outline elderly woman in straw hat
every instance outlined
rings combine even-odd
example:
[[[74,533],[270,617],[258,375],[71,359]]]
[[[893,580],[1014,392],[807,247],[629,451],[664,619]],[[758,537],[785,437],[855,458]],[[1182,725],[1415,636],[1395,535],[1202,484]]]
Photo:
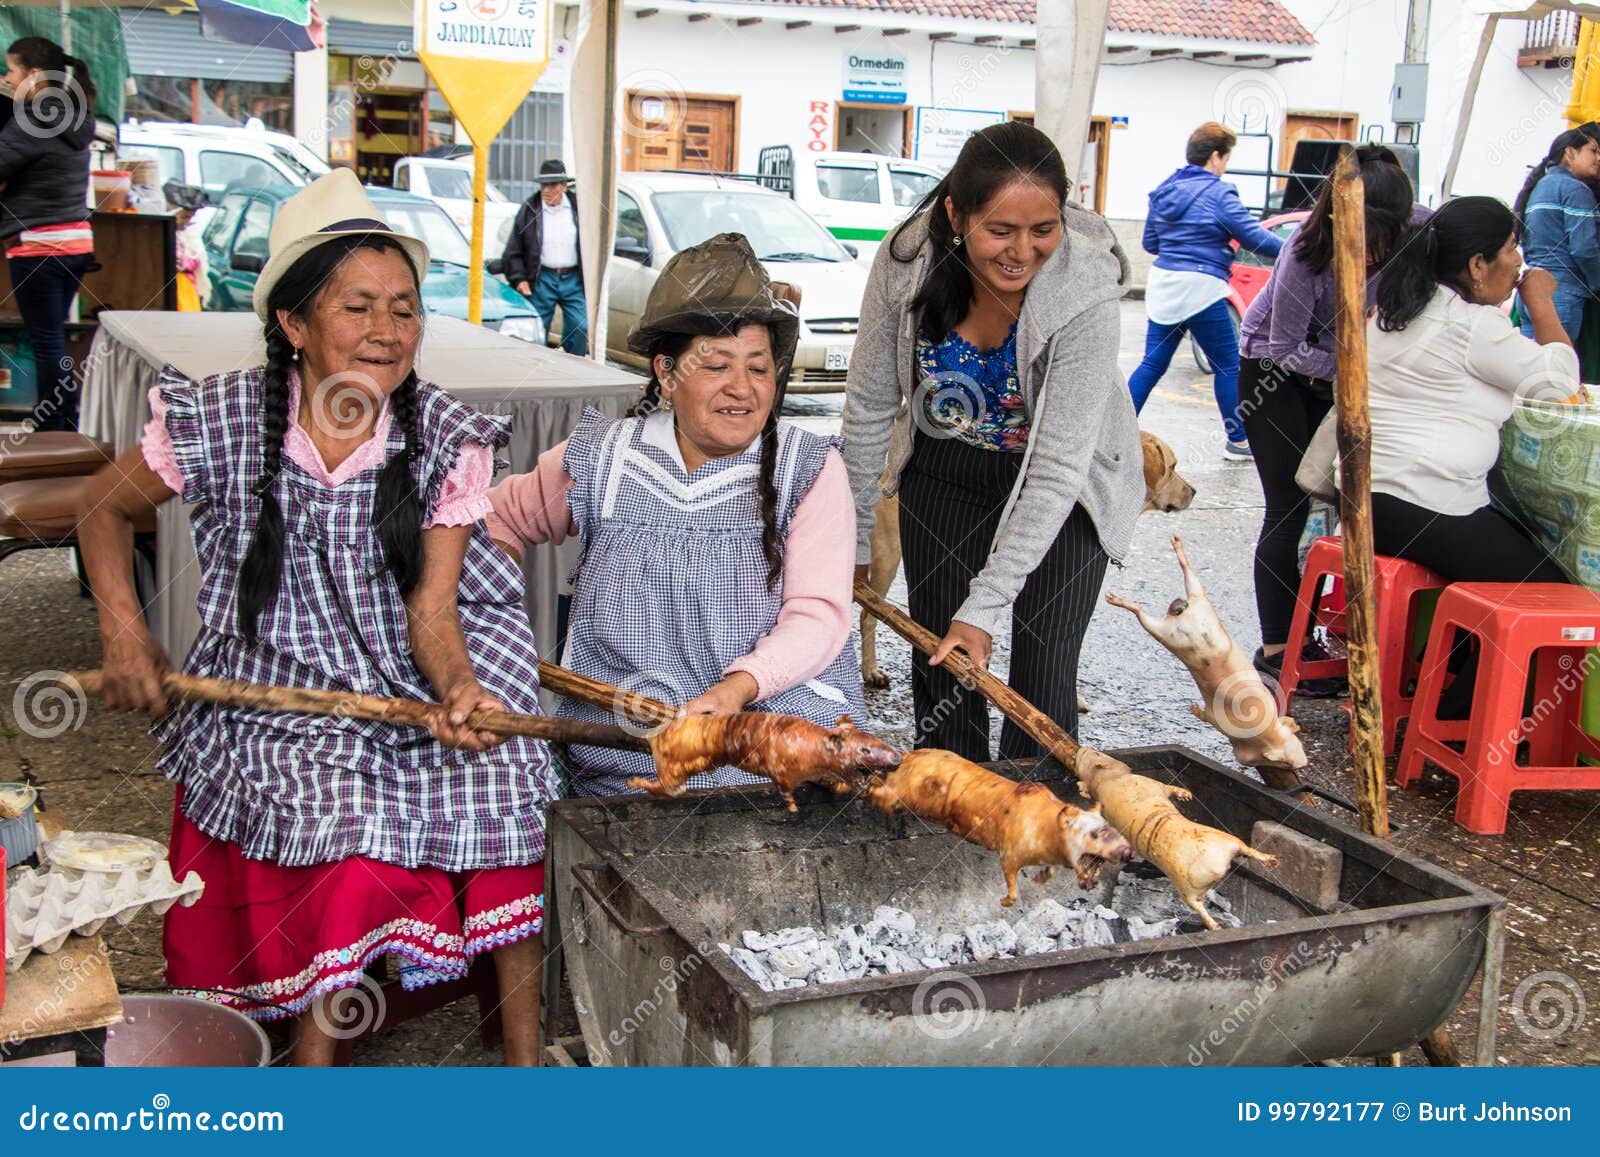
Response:
[[[499,975],[509,1063],[534,1063],[543,890],[544,810],[554,793],[548,750],[540,743],[465,729],[467,715],[479,706],[537,712],[536,648],[523,612],[521,576],[483,529],[494,451],[508,440],[507,422],[479,414],[418,377],[414,367],[424,328],[419,286],[430,264],[423,241],[390,232],[350,171],[335,171],[301,190],[279,213],[253,300],[265,330],[266,364],[193,383],[168,367],[150,398],[153,415],[142,442],[94,480],[79,533],[100,613],[107,703],[157,717],[158,766],[180,785],[169,858],[176,875],[195,869],[208,885],[199,904],[168,913],[165,940],[168,983],[198,989],[259,1019],[299,1014],[296,1063],[330,1063],[340,1038],[341,1006],[377,956],[395,957],[406,989],[463,977],[473,957],[492,951]],[[195,675],[442,702],[430,729],[187,702],[169,709],[160,682],[168,664],[143,617],[129,568],[132,521],[179,494],[190,504],[202,575],[201,630],[184,666]]]
[[[860,675],[849,639],[853,553],[853,505],[836,440],[809,433],[777,419],[797,340],[797,312],[778,296],[744,236],[725,233],[677,254],[660,273],[628,348],[650,358],[651,377],[630,416],[614,421],[587,410],[570,440],[542,455],[535,472],[508,478],[491,491],[490,533],[510,551],[575,535],[581,540],[564,662],[580,674],[663,698],[693,713],[731,713],[749,709],[796,715],[830,726],[843,713],[866,717]],[[621,794],[630,776],[654,774],[647,755],[574,746],[572,785],[583,794]],[[695,789],[759,781],[727,766],[690,780]],[[581,718],[611,719],[597,708],[564,701],[561,712]]]

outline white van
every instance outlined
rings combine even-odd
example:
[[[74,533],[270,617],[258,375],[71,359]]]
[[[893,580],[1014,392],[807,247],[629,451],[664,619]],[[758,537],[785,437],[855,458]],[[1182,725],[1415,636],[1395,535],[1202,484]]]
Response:
[[[471,232],[473,201],[473,164],[471,160],[412,156],[398,159],[394,166],[392,183],[395,188],[432,200],[443,208],[469,237]],[[487,258],[498,257],[503,253],[520,207],[489,182],[486,186],[484,251]]]
[[[765,183],[781,189],[783,168],[788,167],[794,201],[868,263],[887,232],[900,223],[936,184],[942,175],[937,169],[915,161],[869,153],[795,151],[784,145],[762,150],[757,168]]]
[[[329,171],[329,166],[292,136],[267,130],[254,118],[245,128],[131,120],[121,126],[117,153],[120,160],[148,159],[158,162],[160,186],[172,180],[203,188],[215,202],[229,185],[238,183],[257,187],[278,184],[301,186]]]

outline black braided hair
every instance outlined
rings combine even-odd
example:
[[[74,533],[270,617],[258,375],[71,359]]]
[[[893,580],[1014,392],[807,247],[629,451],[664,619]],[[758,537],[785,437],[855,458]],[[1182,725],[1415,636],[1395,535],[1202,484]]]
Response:
[[[420,578],[422,503],[415,480],[414,467],[420,456],[420,441],[418,432],[417,377],[413,370],[391,394],[393,420],[405,435],[405,450],[387,461],[378,481],[374,497],[373,524],[384,553],[385,567],[393,576],[402,596],[410,595]]]
[[[282,450],[289,423],[289,377],[296,352],[279,319],[279,310],[303,319],[342,261],[358,248],[406,254],[396,242],[377,233],[334,240],[311,249],[290,266],[270,292],[264,334],[267,352],[261,432],[262,468],[251,489],[261,504],[249,547],[238,574],[236,614],[241,635],[252,645],[257,641],[257,622],[278,592],[282,576],[284,519],[274,488],[282,468]],[[390,570],[404,594],[409,594],[419,578],[421,506],[410,468],[419,451],[416,427],[416,377],[413,371],[392,394],[394,418],[406,435],[406,452],[388,461],[379,480],[374,501],[374,523]]]
[[[758,478],[758,494],[762,527],[762,549],[768,565],[766,586],[769,592],[773,590],[782,576],[784,563],[783,544],[779,536],[777,521],[777,504],[776,471],[779,439],[777,430],[779,402],[776,398],[762,430]]]

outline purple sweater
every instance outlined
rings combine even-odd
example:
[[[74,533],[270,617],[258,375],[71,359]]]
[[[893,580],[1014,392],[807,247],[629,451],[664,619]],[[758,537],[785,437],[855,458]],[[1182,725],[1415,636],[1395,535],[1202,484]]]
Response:
[[[1334,277],[1332,268],[1314,274],[1296,254],[1293,239],[1284,244],[1269,280],[1248,309],[1241,325],[1241,355],[1245,358],[1271,358],[1295,373],[1330,382],[1336,374]],[[1427,220],[1430,210],[1418,204],[1413,210],[1410,222],[1413,226]],[[1375,306],[1376,278],[1368,280],[1366,309]]]

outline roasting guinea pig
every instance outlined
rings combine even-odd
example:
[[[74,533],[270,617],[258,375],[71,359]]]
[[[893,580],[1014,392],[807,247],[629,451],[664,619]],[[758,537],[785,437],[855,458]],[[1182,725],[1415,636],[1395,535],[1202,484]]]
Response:
[[[898,768],[867,790],[872,805],[891,815],[902,809],[942,825],[954,834],[999,853],[1008,891],[1000,903],[1008,908],[1018,899],[1017,874],[1024,866],[1045,865],[1045,871],[1036,877],[1037,882],[1047,882],[1055,865],[1071,866],[1082,889],[1092,887],[1104,862],[1126,863],[1134,855],[1126,840],[1106,824],[1096,809],[1081,809],[1066,803],[1040,783],[1017,783],[945,750],[923,749],[905,754]]]
[[[1133,773],[1127,766],[1098,751],[1084,747],[1080,753],[1077,770],[1085,793],[1093,796],[1105,819],[1124,835],[1138,852],[1162,871],[1210,930],[1220,927],[1203,905],[1207,892],[1227,875],[1236,857],[1241,855],[1275,868],[1278,858],[1255,850],[1232,834],[1194,822],[1181,814],[1171,801],[1192,799],[1188,790]]]
[[[1190,708],[1193,713],[1227,737],[1241,766],[1297,771],[1306,767],[1308,762],[1293,719],[1279,714],[1276,696],[1265,685],[1248,656],[1230,637],[1189,563],[1181,539],[1174,537],[1172,543],[1185,582],[1185,596],[1173,601],[1164,618],[1156,618],[1135,603],[1108,592],[1106,602],[1133,612],[1146,630],[1185,664],[1205,701]],[[1275,782],[1273,777],[1268,782],[1279,790],[1299,785],[1297,776],[1290,782]]]
[[[842,715],[831,729],[800,718],[759,712],[738,714],[681,716],[667,723],[651,738],[651,751],[657,767],[656,779],[631,778],[628,785],[656,795],[680,796],[690,776],[724,765],[733,765],[748,773],[764,776],[776,783],[789,811],[798,811],[792,789],[805,782],[819,782],[839,794],[861,795],[867,786],[863,773],[887,771],[901,763],[901,753],[855,725],[848,715]]]

